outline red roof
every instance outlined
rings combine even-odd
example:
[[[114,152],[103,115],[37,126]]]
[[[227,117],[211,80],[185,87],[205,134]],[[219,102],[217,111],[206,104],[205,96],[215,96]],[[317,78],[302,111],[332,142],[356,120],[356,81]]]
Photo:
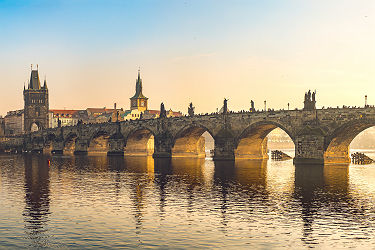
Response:
[[[146,111],[150,114],[156,114],[160,115],[160,111],[158,110],[148,110]],[[182,116],[182,113],[178,111],[179,112],[173,111],[172,112],[173,116]],[[170,111],[169,109],[168,111],[166,111],[168,115]]]
[[[148,110],[146,111],[150,114],[160,114],[160,111],[158,110]]]
[[[54,109],[50,109],[49,111],[55,114],[68,114],[72,115],[77,113],[79,110],[62,110]]]
[[[98,108],[97,108],[87,108],[87,110],[93,113],[111,113],[115,111],[115,109]],[[118,109],[116,110],[121,110],[119,109]]]

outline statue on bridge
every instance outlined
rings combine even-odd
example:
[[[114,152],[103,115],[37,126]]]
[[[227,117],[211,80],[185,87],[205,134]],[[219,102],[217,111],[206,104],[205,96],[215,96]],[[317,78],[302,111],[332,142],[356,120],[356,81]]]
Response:
[[[194,116],[194,111],[195,107],[193,106],[192,101],[189,105],[188,110],[188,115],[192,117]]]
[[[160,118],[166,118],[167,116],[164,104],[162,101],[160,108]]]
[[[316,89],[315,91],[311,93],[310,89],[309,91],[305,93],[304,103],[304,107],[303,110],[315,110],[316,108],[316,102],[315,98],[316,94]]]
[[[250,103],[251,103],[250,113],[251,112],[255,112],[254,102],[252,99]]]
[[[228,112],[228,106],[227,105],[228,99],[224,98],[223,110],[223,114],[227,114]]]

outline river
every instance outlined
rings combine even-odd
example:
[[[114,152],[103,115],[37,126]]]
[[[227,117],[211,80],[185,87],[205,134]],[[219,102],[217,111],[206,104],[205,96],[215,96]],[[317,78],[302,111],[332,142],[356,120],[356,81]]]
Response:
[[[0,155],[0,248],[67,248],[71,249],[94,248],[158,248],[184,249],[189,248],[268,249],[296,248],[301,249],[313,247],[322,248],[375,248],[375,165],[323,166],[294,166],[292,160],[282,161],[261,161],[239,160],[235,162],[215,162],[210,159],[165,159],[155,160],[149,157],[65,156],[33,155]]]

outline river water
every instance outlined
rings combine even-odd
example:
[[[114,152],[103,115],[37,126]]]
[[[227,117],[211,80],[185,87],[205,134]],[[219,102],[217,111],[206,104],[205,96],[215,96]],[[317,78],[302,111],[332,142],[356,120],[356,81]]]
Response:
[[[67,248],[71,249],[94,248],[170,248],[177,249],[214,247],[236,249],[327,248],[375,248],[375,165],[325,166],[294,166],[292,160],[282,161],[258,161],[214,162],[209,159],[188,159],[156,160],[144,157],[70,156],[16,155],[0,155],[0,248]]]

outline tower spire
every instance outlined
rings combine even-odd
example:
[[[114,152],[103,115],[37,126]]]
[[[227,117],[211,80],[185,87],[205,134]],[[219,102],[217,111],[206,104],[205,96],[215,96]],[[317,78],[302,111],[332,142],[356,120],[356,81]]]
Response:
[[[143,111],[147,110],[147,102],[148,98],[143,95],[142,90],[142,80],[140,76],[140,68],[139,66],[138,72],[138,76],[136,80],[136,89],[134,96],[130,98],[131,100],[131,109],[137,109],[141,111]]]
[[[38,70],[33,70],[32,68],[30,79],[30,88],[33,89],[40,89],[41,87],[40,81],[39,78]]]
[[[44,80],[44,84],[43,88],[46,89],[47,89],[47,87],[46,74]]]

